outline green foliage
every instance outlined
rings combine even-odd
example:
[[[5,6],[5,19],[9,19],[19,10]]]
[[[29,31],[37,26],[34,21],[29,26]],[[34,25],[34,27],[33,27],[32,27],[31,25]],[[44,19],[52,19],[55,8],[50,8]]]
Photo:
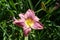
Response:
[[[39,17],[41,22],[43,23],[44,27],[44,29],[42,30],[32,30],[28,37],[28,40],[60,40],[60,2],[57,0],[0,0],[0,40],[24,40],[24,37],[22,28],[19,27],[13,24],[13,17],[16,16],[14,17],[19,18],[18,15],[20,13],[24,13],[28,10],[26,9],[31,9],[35,11],[35,14]],[[27,39],[26,38],[26,40],[27,40]]]

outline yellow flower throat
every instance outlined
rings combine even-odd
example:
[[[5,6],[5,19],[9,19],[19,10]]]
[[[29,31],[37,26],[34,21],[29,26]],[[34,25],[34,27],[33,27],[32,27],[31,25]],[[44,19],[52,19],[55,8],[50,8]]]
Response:
[[[32,27],[34,23],[34,21],[30,18],[29,18],[25,20],[25,25],[26,23],[27,27]]]

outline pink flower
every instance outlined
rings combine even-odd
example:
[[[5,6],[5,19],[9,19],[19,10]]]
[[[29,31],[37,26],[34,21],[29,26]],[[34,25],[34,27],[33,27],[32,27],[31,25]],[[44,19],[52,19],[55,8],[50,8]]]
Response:
[[[40,30],[43,29],[43,25],[39,22],[39,19],[36,15],[35,17],[35,12],[32,10],[28,9],[26,13],[24,15],[23,13],[19,14],[20,19],[19,20],[15,19],[13,23],[19,26],[22,26],[24,33],[25,37],[26,36],[30,33],[31,29],[31,28],[36,30]]]

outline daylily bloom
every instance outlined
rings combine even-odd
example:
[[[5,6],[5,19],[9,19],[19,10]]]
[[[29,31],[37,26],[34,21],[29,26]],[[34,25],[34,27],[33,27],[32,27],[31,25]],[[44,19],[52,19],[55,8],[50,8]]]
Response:
[[[25,37],[26,36],[30,33],[31,29],[31,28],[36,30],[40,30],[43,29],[43,25],[39,22],[39,19],[36,15],[35,17],[35,12],[32,10],[28,9],[26,13],[24,14],[25,13],[20,13],[19,15],[20,19],[19,20],[14,18],[14,22],[13,23],[17,25],[22,27],[24,32]]]

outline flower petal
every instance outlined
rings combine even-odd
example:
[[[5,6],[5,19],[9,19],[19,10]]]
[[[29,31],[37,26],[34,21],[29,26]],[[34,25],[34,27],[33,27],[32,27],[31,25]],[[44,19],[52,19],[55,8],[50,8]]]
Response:
[[[14,24],[16,24],[18,26],[23,26],[24,25],[24,21],[26,20],[18,19],[18,21],[15,17],[13,23]]]
[[[16,20],[12,23],[17,25],[20,26],[21,26],[21,22],[18,20]]]
[[[31,29],[32,28],[24,27],[23,26],[24,36],[28,36],[29,32],[30,34]]]
[[[25,15],[26,18],[30,18],[31,17],[32,18],[33,17],[34,19],[35,15],[34,11],[33,11],[29,9],[28,9]]]
[[[22,13],[20,13],[19,16],[21,19],[24,18],[24,14]]]
[[[36,15],[33,19],[35,20],[33,21],[39,21],[39,19]]]
[[[43,25],[41,23],[37,22],[35,22],[33,27],[31,28],[34,29],[38,30],[43,29]]]

